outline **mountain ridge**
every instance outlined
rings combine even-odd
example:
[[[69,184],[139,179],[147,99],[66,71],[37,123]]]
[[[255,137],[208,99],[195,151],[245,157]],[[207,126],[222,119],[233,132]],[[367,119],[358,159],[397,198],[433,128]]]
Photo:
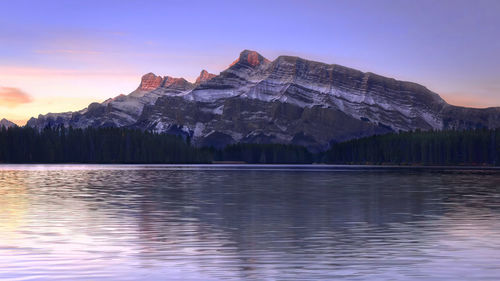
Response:
[[[387,77],[335,64],[328,64],[291,56],[280,56],[271,62],[255,51],[244,50],[229,67],[217,75],[202,71],[194,84],[182,78],[163,77],[150,73],[144,75],[138,88],[128,95],[115,97],[100,104],[94,103],[87,108],[77,112],[41,115],[28,121],[27,126],[40,128],[57,125],[80,127],[127,127],[176,134],[192,139],[194,144],[221,147],[235,142],[287,143],[304,145],[313,150],[325,150],[331,143],[371,135],[397,131],[459,129],[500,127],[500,106],[481,109],[454,106],[449,104],[437,94],[419,84]]]
[[[0,121],[0,130],[3,127],[8,128],[13,127],[17,127],[17,125],[13,122],[11,122],[11,121],[4,118],[3,117]]]

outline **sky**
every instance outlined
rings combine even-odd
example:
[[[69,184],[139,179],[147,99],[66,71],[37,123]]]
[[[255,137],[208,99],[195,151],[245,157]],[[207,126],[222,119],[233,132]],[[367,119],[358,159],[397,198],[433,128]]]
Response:
[[[272,1],[192,1],[120,0],[50,1],[0,0],[0,116],[22,125],[31,117],[50,112],[61,112],[83,109],[90,103],[133,91],[138,85],[143,74],[150,72],[184,78],[194,81],[202,69],[217,74],[225,69],[245,49],[255,50],[271,60],[280,55],[294,55],[327,63],[334,63],[399,79],[419,83],[438,93],[451,104],[475,107],[500,106],[500,1],[494,0],[432,0],[378,0]]]

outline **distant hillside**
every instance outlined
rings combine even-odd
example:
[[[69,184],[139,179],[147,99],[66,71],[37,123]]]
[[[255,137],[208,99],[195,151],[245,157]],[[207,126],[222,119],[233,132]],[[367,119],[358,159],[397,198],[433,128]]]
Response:
[[[3,127],[7,128],[12,127],[18,126],[16,124],[4,118],[0,120],[0,128]]]

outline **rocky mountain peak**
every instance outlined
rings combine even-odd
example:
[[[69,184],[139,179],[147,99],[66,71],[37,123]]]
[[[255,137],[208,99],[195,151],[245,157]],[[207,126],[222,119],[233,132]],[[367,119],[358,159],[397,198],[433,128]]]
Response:
[[[138,89],[140,90],[149,91],[153,90],[161,86],[163,82],[163,78],[161,76],[157,76],[153,73],[150,72],[142,76],[141,81],[141,82]]]
[[[199,84],[209,80],[215,77],[217,75],[207,72],[209,71],[203,70],[202,70],[200,74],[196,80],[195,84]]]
[[[255,51],[249,50],[245,50],[240,53],[240,54],[239,58],[233,62],[230,66],[230,67],[235,65],[238,64],[252,67],[256,67],[262,64],[263,63],[269,63],[270,61]]]
[[[161,85],[159,85],[163,88],[173,88],[181,90],[186,90],[191,88],[194,86],[190,82],[183,78],[177,78],[169,76],[165,76]]]
[[[151,91],[161,87],[166,88],[188,89],[193,86],[192,84],[183,78],[177,78],[169,76],[162,77],[158,76],[153,73],[148,73],[143,75],[138,90],[147,91]]]

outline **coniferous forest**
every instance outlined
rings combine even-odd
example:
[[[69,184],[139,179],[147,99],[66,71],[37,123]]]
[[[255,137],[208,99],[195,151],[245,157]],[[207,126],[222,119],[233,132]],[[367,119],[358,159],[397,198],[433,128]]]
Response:
[[[397,164],[448,165],[500,165],[500,129],[493,130],[483,129],[474,130],[452,131],[426,131],[404,132],[375,136],[334,144],[323,156],[323,162],[341,164],[347,163],[358,164]]]
[[[77,129],[61,127],[55,128],[47,128],[40,131],[27,127],[0,128],[0,163],[209,163],[220,161],[273,164],[284,163],[288,164],[313,163],[346,164],[443,165],[500,165],[500,129],[494,130],[483,129],[460,131],[420,131],[395,133],[364,138],[332,144],[330,150],[315,155],[302,146],[275,144],[234,144],[219,150],[212,148],[200,148],[191,145],[189,141],[177,136],[122,128],[99,128]]]
[[[210,161],[210,155],[192,147],[181,138],[169,135],[115,128],[97,128],[79,129],[65,128],[61,126],[57,128],[46,128],[40,131],[26,127],[18,127],[0,130],[0,162],[19,163],[194,163]]]

